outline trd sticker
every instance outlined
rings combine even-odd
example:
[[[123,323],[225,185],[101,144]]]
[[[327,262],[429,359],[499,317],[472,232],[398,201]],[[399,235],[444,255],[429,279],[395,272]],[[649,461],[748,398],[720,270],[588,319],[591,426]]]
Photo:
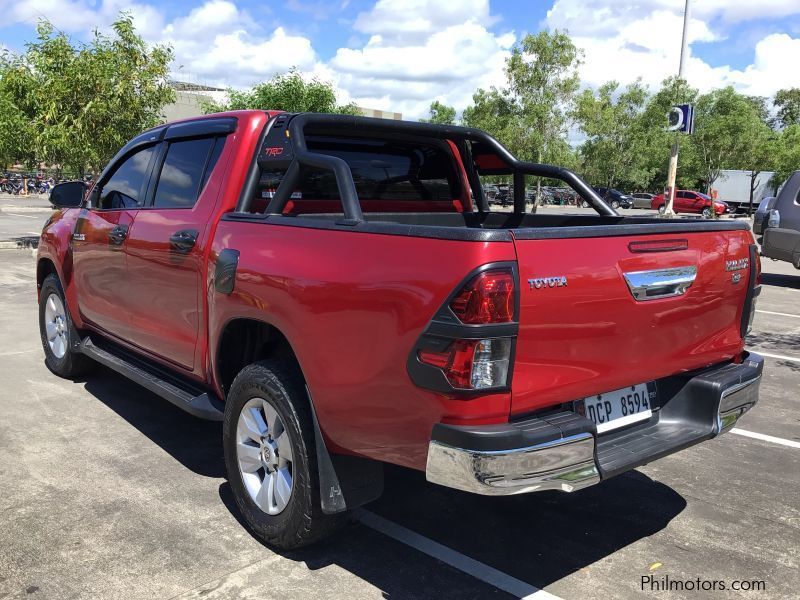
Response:
[[[283,147],[267,147],[269,148],[265,148],[265,154],[270,157],[273,157],[281,155],[283,153],[284,149]]]

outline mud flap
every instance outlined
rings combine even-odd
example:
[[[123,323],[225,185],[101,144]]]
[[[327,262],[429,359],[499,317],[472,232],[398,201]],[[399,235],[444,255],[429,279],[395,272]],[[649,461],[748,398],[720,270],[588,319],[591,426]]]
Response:
[[[319,478],[321,507],[324,514],[333,514],[350,510],[377,499],[383,492],[383,466],[381,462],[353,456],[330,454],[325,443],[318,421],[311,394],[306,387],[310,403],[313,421]]]

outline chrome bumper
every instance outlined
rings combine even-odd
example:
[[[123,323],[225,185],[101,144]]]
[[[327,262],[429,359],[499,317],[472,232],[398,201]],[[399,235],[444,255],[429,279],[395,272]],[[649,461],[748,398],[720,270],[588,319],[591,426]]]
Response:
[[[507,495],[546,490],[573,491],[600,482],[600,477],[594,458],[595,442],[592,433],[584,433],[528,447],[499,451],[478,451],[451,447],[434,441],[430,443],[427,459],[426,476],[429,481],[448,487],[485,495]]]
[[[757,402],[764,358],[750,353],[742,364],[730,364],[707,370],[698,375],[684,377],[686,383],[679,392],[665,400],[656,417],[639,425],[609,432],[598,437],[594,423],[572,412],[559,413],[508,425],[465,427],[437,425],[428,448],[426,475],[428,482],[483,495],[508,495],[547,490],[575,491],[597,483],[602,480],[726,432]],[[621,463],[620,452],[625,456]],[[515,444],[520,441],[535,442]]]

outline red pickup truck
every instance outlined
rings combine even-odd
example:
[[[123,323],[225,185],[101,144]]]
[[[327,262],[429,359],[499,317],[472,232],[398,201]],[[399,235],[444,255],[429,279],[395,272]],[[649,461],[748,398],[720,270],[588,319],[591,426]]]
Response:
[[[59,207],[41,234],[37,265],[41,337],[47,365],[58,376],[74,377],[101,362],[198,417],[222,420],[226,469],[237,504],[248,525],[267,542],[288,549],[313,542],[343,523],[346,512],[382,493],[384,462],[424,471],[430,482],[480,494],[501,495],[544,490],[574,491],[723,433],[756,403],[764,359],[743,349],[759,288],[759,258],[747,225],[732,221],[676,220],[619,216],[580,178],[565,168],[519,161],[487,133],[469,128],[331,115],[242,110],[159,126],[133,139],[117,154],[86,195],[80,182],[55,187],[50,200]],[[533,214],[526,212],[525,176],[539,176],[567,182],[598,214]],[[480,180],[486,175],[506,175],[514,181],[513,212],[490,212]]]

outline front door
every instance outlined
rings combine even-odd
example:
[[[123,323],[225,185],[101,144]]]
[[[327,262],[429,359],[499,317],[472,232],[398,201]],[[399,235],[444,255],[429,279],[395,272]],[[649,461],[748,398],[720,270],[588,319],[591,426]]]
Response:
[[[150,146],[124,158],[105,180],[98,182],[97,187],[91,194],[91,205],[83,208],[77,220],[72,238],[73,270],[77,290],[79,311],[83,320],[105,332],[124,339],[129,331],[127,299],[128,293],[125,247],[128,234],[143,200],[150,163],[154,156],[154,147]]]
[[[146,350],[188,370],[193,370],[195,349],[200,331],[203,326],[202,302],[205,253],[209,230],[208,224],[216,204],[219,187],[219,181],[209,182],[211,173],[224,147],[225,136],[166,141],[155,166],[148,206],[139,212],[129,232],[126,249],[130,300],[139,308],[131,313],[131,329],[129,341]]]

